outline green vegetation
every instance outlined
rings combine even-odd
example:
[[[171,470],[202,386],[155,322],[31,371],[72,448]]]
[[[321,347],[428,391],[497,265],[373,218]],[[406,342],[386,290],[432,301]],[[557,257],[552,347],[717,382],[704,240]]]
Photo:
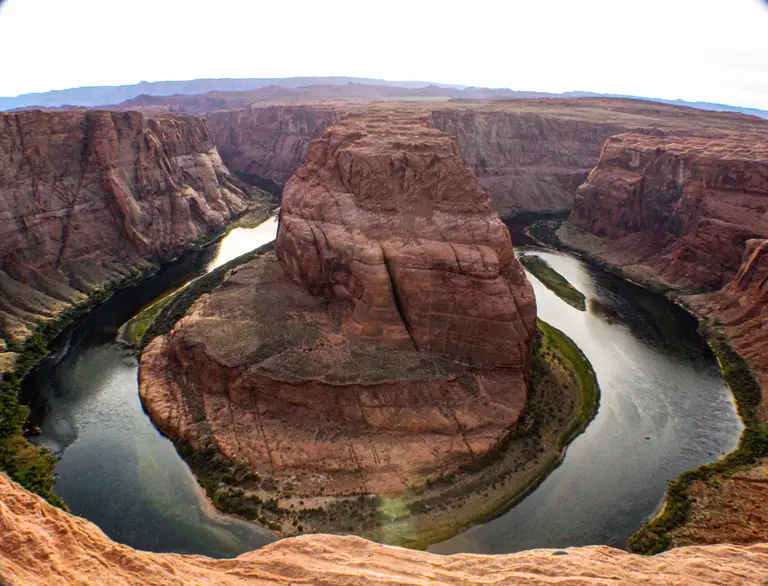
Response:
[[[211,292],[223,282],[230,271],[254,259],[264,253],[274,248],[274,243],[271,242],[236,258],[191,282],[187,285],[141,312],[126,325],[126,337],[133,341],[138,349],[142,350],[155,337],[167,334],[201,295]]]
[[[561,449],[569,443],[584,430],[596,414],[599,406],[600,390],[595,373],[588,359],[574,342],[562,332],[545,322],[538,319],[538,328],[541,336],[540,347],[560,356],[576,376],[581,394],[579,405],[571,423],[565,432],[560,437],[558,441]]]
[[[661,514],[640,528],[629,540],[630,547],[634,552],[652,555],[668,549],[672,544],[669,532],[681,526],[688,520],[693,504],[688,494],[688,489],[693,482],[699,480],[709,483],[713,487],[719,486],[717,475],[727,476],[738,470],[751,467],[768,455],[768,428],[758,419],[757,410],[761,400],[761,389],[747,364],[731,346],[726,335],[702,325],[699,330],[708,342],[721,365],[723,376],[734,394],[739,412],[745,426],[737,449],[718,461],[687,472],[669,485],[665,507]]]
[[[13,371],[4,373],[0,382],[0,469],[26,489],[39,495],[55,506],[66,508],[62,500],[53,493],[54,480],[52,472],[56,460],[46,449],[33,446],[23,436],[23,427],[28,415],[28,409],[19,402],[18,395],[23,378],[49,353],[48,344],[60,333],[77,319],[89,312],[93,306],[108,299],[118,287],[129,285],[145,278],[154,268],[143,271],[137,271],[125,281],[95,291],[89,295],[87,300],[74,305],[60,314],[57,318],[42,323],[21,345],[12,346],[8,349],[18,354]]]
[[[558,273],[544,260],[538,256],[528,255],[522,255],[519,260],[526,268],[549,289],[564,301],[575,308],[586,312],[586,300],[585,296],[571,285],[563,276]]]

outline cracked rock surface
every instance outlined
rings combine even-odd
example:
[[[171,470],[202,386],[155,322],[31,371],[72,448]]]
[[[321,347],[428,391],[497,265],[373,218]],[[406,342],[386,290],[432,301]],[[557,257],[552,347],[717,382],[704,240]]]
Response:
[[[138,112],[76,111],[43,112],[33,111],[0,114],[0,333],[9,342],[20,341],[41,321],[53,317],[89,292],[123,279],[154,262],[168,260],[181,253],[201,235],[221,229],[234,216],[246,210],[252,202],[247,188],[229,175],[220,158],[205,120],[189,116],[162,116],[154,118]]]
[[[412,115],[376,114],[349,118],[314,143],[307,162],[286,185],[276,249],[234,272],[213,294],[202,296],[169,335],[154,340],[141,356],[140,393],[150,416],[163,432],[198,451],[213,450],[280,481],[291,482],[298,494],[395,493],[449,473],[488,454],[510,434],[525,406],[536,312],[532,288],[514,256],[509,234],[469,169],[462,162],[454,139]]]

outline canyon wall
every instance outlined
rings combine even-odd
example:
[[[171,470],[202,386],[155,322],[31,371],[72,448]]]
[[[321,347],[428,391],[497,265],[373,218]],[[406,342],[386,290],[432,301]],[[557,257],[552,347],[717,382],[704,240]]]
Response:
[[[205,119],[185,116],[150,117],[138,112],[111,112],[94,110],[53,112],[31,111],[0,115],[0,336],[8,343],[19,343],[39,322],[52,317],[95,290],[120,281],[155,263],[173,258],[188,249],[197,238],[223,228],[229,220],[254,205],[266,206],[266,195],[232,178],[220,159]]]
[[[246,177],[262,177],[283,186],[306,159],[313,140],[322,136],[326,128],[340,120],[345,113],[342,107],[307,105],[303,106],[276,106],[212,112],[206,115],[217,147],[222,158],[229,169]]]
[[[686,289],[720,288],[733,280],[740,268],[748,239],[768,236],[768,152],[762,136],[730,136],[713,138],[689,136],[654,137],[629,133],[612,137],[606,143],[598,164],[578,191],[569,223],[610,242],[613,255],[625,257],[619,264],[652,274],[674,287]]]
[[[29,494],[0,472],[0,582],[8,586],[57,586],[109,584],[114,586],[248,585],[273,585],[291,583],[347,585],[383,585],[414,584],[455,585],[479,583],[543,585],[548,584],[601,584],[610,583],[654,585],[682,584],[752,586],[768,581],[768,545],[742,547],[725,545],[682,548],[652,557],[638,556],[604,546],[532,551],[500,556],[443,556],[381,545],[355,537],[323,535],[286,539],[227,561],[195,556],[141,552],[112,541],[94,524],[53,507],[35,495]]]
[[[684,293],[701,293],[684,297],[698,314],[709,317],[728,334],[734,347],[749,363],[765,391],[768,387],[768,265],[766,240],[768,236],[768,132],[756,124],[751,133],[716,136],[647,136],[635,134],[622,134],[607,140],[598,164],[580,188],[569,222],[557,233],[565,243],[621,269],[628,277]],[[768,421],[768,412],[764,399],[760,409],[763,421]]]
[[[509,234],[471,172],[461,160],[455,140],[410,113],[351,116],[314,143],[306,163],[286,185],[275,254],[266,254],[236,271],[214,293],[201,297],[169,335],[154,339],[141,357],[140,393],[148,413],[163,433],[201,453],[211,449],[300,495],[390,494],[446,475],[490,453],[509,436],[525,406],[536,315],[533,291],[513,253]]]
[[[456,136],[464,160],[474,171],[480,184],[490,193],[497,211],[503,218],[519,212],[545,212],[566,210],[571,207],[576,189],[585,179],[597,160],[603,143],[607,137],[627,129],[620,123],[566,118],[538,112],[447,108],[431,112],[431,121],[435,127]]]

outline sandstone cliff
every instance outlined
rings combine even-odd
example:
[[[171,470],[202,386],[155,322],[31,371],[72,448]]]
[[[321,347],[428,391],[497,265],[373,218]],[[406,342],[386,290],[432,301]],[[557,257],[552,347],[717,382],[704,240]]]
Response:
[[[611,242],[612,254],[624,256],[621,265],[636,266],[636,270],[647,271],[677,288],[720,288],[733,279],[739,270],[748,239],[768,236],[768,150],[765,146],[766,134],[706,138],[685,136],[653,137],[635,134],[618,135],[607,140],[598,164],[580,188],[569,222],[577,227]]]
[[[641,557],[604,546],[574,548],[558,551],[538,550],[503,556],[442,556],[380,545],[359,538],[324,535],[287,539],[230,560],[216,560],[204,557],[142,552],[113,542],[91,523],[52,507],[38,497],[25,491],[0,473],[0,582],[9,586],[58,586],[110,584],[115,586],[180,585],[186,584],[213,585],[329,584],[364,585],[431,584],[439,585],[479,583],[541,585],[548,584],[605,584],[610,583],[656,585],[681,584],[746,586],[764,584],[768,577],[768,545],[740,547],[726,545],[677,549],[654,557]]]
[[[318,103],[311,95],[294,94],[289,89],[283,105],[255,104],[249,109],[209,112],[206,116],[213,130],[217,146],[226,165],[234,171],[268,179],[282,185],[305,160],[312,140],[321,136],[325,129],[351,113],[397,110],[427,117],[431,125],[456,137],[463,159],[474,171],[481,186],[489,192],[497,212],[503,217],[522,212],[560,211],[571,207],[576,189],[585,179],[599,158],[603,142],[614,134],[632,130],[656,135],[662,128],[680,132],[703,131],[720,134],[754,132],[756,128],[768,128],[768,122],[742,115],[704,112],[686,108],[633,100],[615,99],[531,99],[426,103],[408,102],[378,104],[359,102]]]
[[[18,343],[41,321],[54,316],[89,292],[121,280],[152,263],[168,260],[184,251],[200,236],[223,228],[230,219],[255,204],[265,205],[265,200],[253,201],[254,191],[232,178],[220,159],[206,122],[201,118],[178,116],[149,117],[137,112],[93,111],[53,112],[30,111],[0,115],[0,337]]]
[[[208,113],[206,117],[211,128],[215,142],[224,162],[231,171],[248,176],[261,177],[283,185],[306,160],[312,141],[320,137],[329,126],[337,122],[344,114],[343,107],[309,106],[277,106],[221,111]]]
[[[155,339],[142,354],[139,392],[151,417],[163,432],[200,452],[212,449],[301,495],[391,493],[440,477],[493,451],[514,428],[526,402],[526,388],[535,323],[534,293],[514,255],[508,232],[459,155],[454,139],[413,117],[383,114],[350,118],[314,143],[308,161],[286,185],[277,242],[277,257],[267,254],[237,271],[215,293],[201,298],[168,336]]]

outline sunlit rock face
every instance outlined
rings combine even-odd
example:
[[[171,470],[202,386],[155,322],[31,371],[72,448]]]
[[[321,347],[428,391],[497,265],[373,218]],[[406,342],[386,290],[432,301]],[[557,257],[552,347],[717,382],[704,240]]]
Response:
[[[220,158],[205,120],[189,116],[164,116],[153,118],[138,112],[111,112],[94,110],[52,112],[32,111],[0,114],[0,298],[0,334],[5,333],[10,341],[20,341],[41,321],[54,316],[90,291],[120,280],[152,262],[167,260],[186,250],[200,236],[219,229],[253,203],[251,191],[230,175]]]
[[[428,126],[423,118],[380,113],[351,118],[327,131],[313,146],[307,162],[286,185],[275,254],[266,254],[238,270],[216,291],[201,298],[169,335],[152,341],[141,358],[140,393],[150,416],[163,432],[199,451],[213,450],[290,486],[297,494],[395,493],[449,473],[488,454],[511,434],[525,405],[536,314],[532,288],[514,256],[509,235],[471,171],[462,163],[454,138]]]
[[[502,556],[443,556],[376,544],[356,537],[323,535],[286,539],[230,560],[217,560],[204,557],[142,552],[113,542],[92,523],[54,508],[0,474],[0,582],[9,586],[68,586],[72,584],[128,586],[165,585],[263,585],[293,583],[339,585],[379,585],[418,584],[457,585],[480,583],[542,585],[567,583],[580,584],[618,583],[632,585],[700,584],[746,586],[764,584],[768,576],[768,546],[715,546],[683,548],[652,557],[638,556],[607,547],[569,548],[554,556],[552,550],[537,550]]]

